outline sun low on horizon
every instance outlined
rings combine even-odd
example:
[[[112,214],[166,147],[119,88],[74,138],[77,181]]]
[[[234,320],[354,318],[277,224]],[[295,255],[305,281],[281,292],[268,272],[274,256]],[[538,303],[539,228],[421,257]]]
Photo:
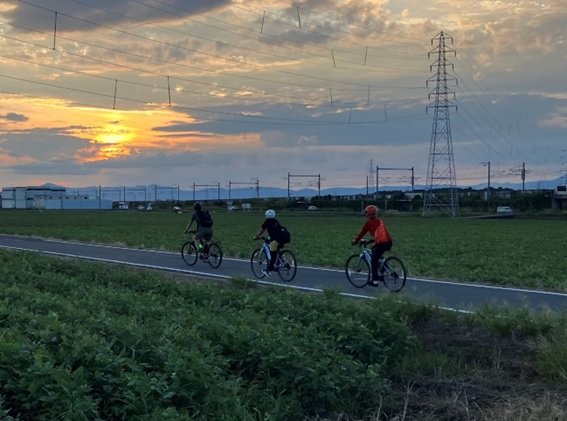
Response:
[[[1,131],[37,132],[39,130],[49,130],[85,143],[78,147],[74,159],[79,163],[89,163],[107,160],[126,158],[144,150],[155,150],[175,152],[204,150],[210,146],[210,138],[214,135],[216,143],[241,145],[252,142],[257,145],[257,139],[253,139],[249,136],[217,136],[211,133],[202,133],[190,128],[196,121],[193,117],[166,106],[153,106],[147,109],[121,110],[76,106],[64,100],[52,98],[33,99],[18,97],[14,97],[9,100],[11,110],[21,118],[5,122],[0,127]],[[166,129],[172,125],[184,127],[171,132]]]

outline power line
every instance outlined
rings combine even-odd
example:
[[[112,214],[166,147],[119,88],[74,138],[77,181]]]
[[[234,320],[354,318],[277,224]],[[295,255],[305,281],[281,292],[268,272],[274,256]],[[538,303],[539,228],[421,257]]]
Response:
[[[120,34],[129,36],[163,46],[188,52],[197,53],[201,54],[205,56],[215,58],[261,70],[268,70],[274,72],[292,76],[315,80],[353,86],[367,86],[360,83],[345,81],[339,81],[310,74],[303,74],[247,62],[242,60],[223,56],[194,48],[186,47],[173,44],[168,42],[157,40],[152,38],[109,26],[110,25],[101,24],[90,20],[77,17],[58,11],[40,6],[25,0],[18,0],[18,1],[33,7],[61,15],[74,20],[110,30]]]
[[[312,125],[333,125],[338,126],[376,124],[383,124],[383,121],[373,121],[353,122],[330,120],[296,119],[241,113],[222,111],[189,106],[181,104],[176,104],[175,108],[178,109],[191,111],[197,113],[203,113],[216,115],[237,117],[244,120],[254,121],[254,125],[263,120],[272,123],[276,122],[280,124],[282,123]],[[140,100],[117,95],[111,95],[99,92],[92,91],[85,89],[74,88],[46,82],[41,82],[23,78],[2,74],[0,74],[0,77],[15,81],[22,82],[79,93],[91,95],[113,100],[113,105],[118,100],[146,105],[153,102],[152,100]],[[405,121],[417,119],[415,117],[410,116],[405,119],[401,119],[398,121]],[[98,108],[112,108],[107,106]],[[15,94],[19,93],[9,92]]]

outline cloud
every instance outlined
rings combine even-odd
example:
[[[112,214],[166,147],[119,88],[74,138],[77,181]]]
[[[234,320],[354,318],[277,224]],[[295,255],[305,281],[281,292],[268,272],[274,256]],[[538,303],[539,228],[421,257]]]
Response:
[[[40,6],[34,6],[30,3],[13,2],[18,6],[4,12],[7,18],[15,25],[33,29],[52,32],[54,27],[56,10],[58,14],[58,32],[62,33],[79,31],[86,32],[100,30],[100,25],[112,25],[130,24],[134,21],[143,22],[156,22],[181,19],[197,15],[229,5],[229,0],[192,0],[189,5],[186,0],[169,0],[167,6],[130,0],[89,0],[82,2],[62,2],[58,0],[42,0]]]
[[[429,41],[442,29],[453,37],[457,57],[450,56],[460,83],[454,87],[459,113],[450,117],[457,165],[474,169],[481,161],[536,161],[541,165],[554,160],[565,136],[565,61],[567,45],[565,2],[435,0],[418,2],[411,0],[308,0],[293,2],[251,0],[247,2],[207,1],[43,0],[35,8],[24,2],[10,2],[15,8],[1,10],[2,20],[29,27],[28,33],[7,24],[0,40],[0,89],[7,93],[0,98],[0,118],[0,169],[4,180],[40,178],[43,174],[58,175],[72,184],[89,178],[93,184],[112,182],[180,183],[257,177],[283,183],[287,172],[322,173],[329,180],[363,180],[371,157],[377,165],[416,167],[416,174],[426,172],[433,118],[424,112],[433,88],[424,84],[430,76]],[[58,11],[58,36],[53,50],[54,9]],[[108,25],[124,32],[97,27],[85,21]],[[260,30],[263,10],[267,11],[262,34]]]
[[[22,114],[14,113],[6,113],[8,114],[0,115],[0,119],[2,119],[15,122],[24,122],[28,120],[28,117]]]
[[[539,123],[540,127],[548,128],[563,129],[567,129],[567,106],[560,107],[554,112],[549,114],[546,118],[542,119]]]

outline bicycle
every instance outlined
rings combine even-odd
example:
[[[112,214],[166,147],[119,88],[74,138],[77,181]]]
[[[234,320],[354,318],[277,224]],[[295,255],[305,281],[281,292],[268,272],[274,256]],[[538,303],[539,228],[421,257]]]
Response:
[[[222,264],[223,253],[222,249],[218,243],[214,241],[202,248],[198,247],[194,240],[190,240],[183,243],[181,247],[181,255],[184,262],[189,266],[193,266],[200,259],[209,264],[213,268],[217,268]],[[194,231],[187,232],[194,235],[195,231]]]
[[[357,288],[361,288],[367,285],[371,282],[371,266],[372,250],[367,245],[373,243],[373,240],[361,240],[358,244],[361,248],[361,252],[353,255],[348,258],[345,265],[345,271],[347,278],[352,285]],[[390,290],[394,292],[398,292],[405,286],[407,275],[405,267],[401,259],[394,256],[387,257],[381,256],[378,269],[379,274],[383,276],[383,284]]]
[[[276,252],[277,256],[274,265],[274,270],[284,282],[291,282],[295,277],[297,270],[297,261],[295,255],[289,250],[283,249]],[[263,241],[263,245],[259,248],[253,251],[250,258],[251,267],[252,271],[256,278],[261,279],[266,277],[269,263],[271,258],[270,241],[268,238],[263,237],[259,239]]]

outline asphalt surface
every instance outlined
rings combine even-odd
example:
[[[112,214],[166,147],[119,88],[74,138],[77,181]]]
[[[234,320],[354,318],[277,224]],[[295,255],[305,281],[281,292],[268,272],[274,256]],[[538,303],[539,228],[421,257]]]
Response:
[[[179,253],[119,247],[18,236],[0,235],[0,248],[21,251],[39,252],[44,254],[140,267],[214,279],[230,279],[236,277],[246,278],[267,285],[273,285],[313,292],[321,292],[325,289],[334,289],[346,296],[368,299],[385,294],[393,294],[382,286],[376,287],[354,288],[348,282],[343,270],[327,268],[310,267],[299,265],[295,279],[290,283],[282,282],[276,274],[262,280],[255,280],[248,260],[224,258],[221,266],[215,270],[200,260],[195,266],[186,266]],[[474,311],[487,304],[519,308],[524,307],[537,310],[567,311],[567,294],[555,292],[472,284],[417,278],[408,278],[405,289],[397,295],[405,295],[419,301],[457,311]]]

